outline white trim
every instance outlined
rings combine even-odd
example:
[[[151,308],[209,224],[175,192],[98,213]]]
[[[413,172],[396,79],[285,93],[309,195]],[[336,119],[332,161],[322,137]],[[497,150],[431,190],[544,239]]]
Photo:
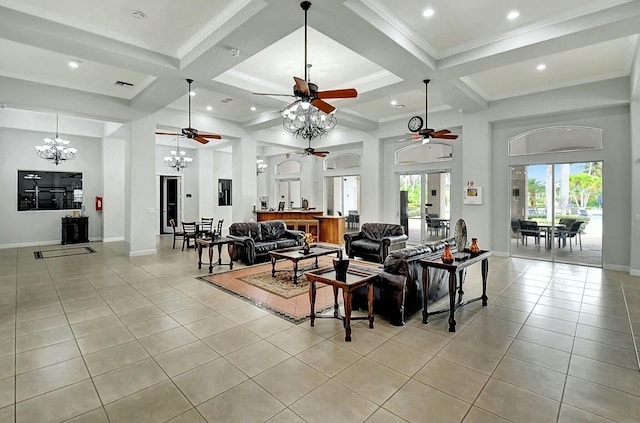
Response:
[[[129,252],[129,257],[143,256],[148,255],[157,254],[157,249],[153,248],[155,249],[143,250],[133,251]]]
[[[60,240],[56,240],[52,241],[39,241],[20,243],[8,244],[4,244],[0,245],[0,249],[17,248],[30,247],[34,246],[49,245],[61,245],[61,244]]]
[[[124,241],[125,239],[124,235],[120,237],[115,237],[103,238],[102,241],[104,243],[113,242]]]

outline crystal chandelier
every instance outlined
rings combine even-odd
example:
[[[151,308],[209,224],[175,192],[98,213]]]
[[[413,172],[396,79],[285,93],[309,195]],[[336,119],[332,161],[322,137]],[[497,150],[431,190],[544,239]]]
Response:
[[[171,156],[164,157],[164,161],[165,165],[174,168],[179,173],[182,169],[190,167],[192,164],[193,159],[186,156],[186,152],[181,150],[179,144],[179,137],[177,140],[177,149],[170,152]]]
[[[70,142],[59,137],[58,130],[59,119],[57,114],[56,117],[56,133],[55,138],[43,138],[44,145],[36,146],[37,156],[50,161],[58,166],[61,162],[74,159],[76,156],[77,149],[68,146]]]
[[[267,169],[268,165],[265,163],[263,159],[258,159],[257,162],[257,174],[265,173]]]
[[[303,139],[310,140],[325,135],[335,128],[337,121],[333,113],[327,115],[307,101],[303,100],[299,100],[286,108],[281,112],[283,117],[283,126],[286,130]]]

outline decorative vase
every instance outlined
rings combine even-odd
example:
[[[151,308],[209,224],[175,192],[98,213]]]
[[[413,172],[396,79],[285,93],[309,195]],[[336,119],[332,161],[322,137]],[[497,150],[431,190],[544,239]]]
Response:
[[[344,282],[346,282],[347,269],[348,269],[349,264],[349,260],[347,259],[334,259],[333,264],[335,271],[336,276],[336,280]]]
[[[453,263],[454,259],[453,255],[452,255],[450,246],[447,244],[441,258],[442,258],[443,263],[448,264],[449,264]]]
[[[477,243],[477,238],[472,238],[472,243],[469,249],[469,250],[472,255],[476,255],[481,253],[481,250]]]
[[[308,243],[304,243],[303,248],[303,253],[305,254],[309,254],[310,252],[310,245]]]

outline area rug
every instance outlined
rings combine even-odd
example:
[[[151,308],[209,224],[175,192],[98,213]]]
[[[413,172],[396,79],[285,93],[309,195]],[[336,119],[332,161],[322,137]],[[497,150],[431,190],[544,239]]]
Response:
[[[293,284],[292,262],[288,261],[279,261],[276,266],[277,272],[275,277],[270,276],[272,267],[270,263],[199,277],[198,279],[294,323],[298,323],[308,320],[310,312],[310,303],[308,291],[309,283],[304,275],[298,277],[298,285]],[[316,312],[322,312],[333,306],[333,289],[323,284],[316,284]],[[319,257],[319,267],[332,266],[332,259],[326,257]],[[302,266],[306,263],[301,263],[299,268],[304,269],[309,267]]]
[[[34,252],[35,259],[43,259],[60,257],[64,257],[76,255],[90,254],[96,252],[93,248],[89,247],[71,247],[73,248],[68,248],[47,250],[43,250]]]

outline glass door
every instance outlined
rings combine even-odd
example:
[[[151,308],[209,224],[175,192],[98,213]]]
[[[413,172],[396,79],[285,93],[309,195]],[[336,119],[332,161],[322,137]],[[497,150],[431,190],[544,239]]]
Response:
[[[172,233],[172,228],[169,223],[172,218],[175,222],[177,227],[181,229],[181,222],[179,218],[179,201],[180,197],[179,192],[179,177],[161,176],[161,211],[161,233]]]
[[[602,267],[602,161],[589,163],[570,163],[523,165],[511,167],[511,255],[514,256]]]
[[[400,201],[400,223],[405,228],[405,232],[409,237],[408,242],[417,244],[448,237],[450,233],[449,229],[450,223],[450,172],[437,172],[435,173],[420,173],[399,175]]]

